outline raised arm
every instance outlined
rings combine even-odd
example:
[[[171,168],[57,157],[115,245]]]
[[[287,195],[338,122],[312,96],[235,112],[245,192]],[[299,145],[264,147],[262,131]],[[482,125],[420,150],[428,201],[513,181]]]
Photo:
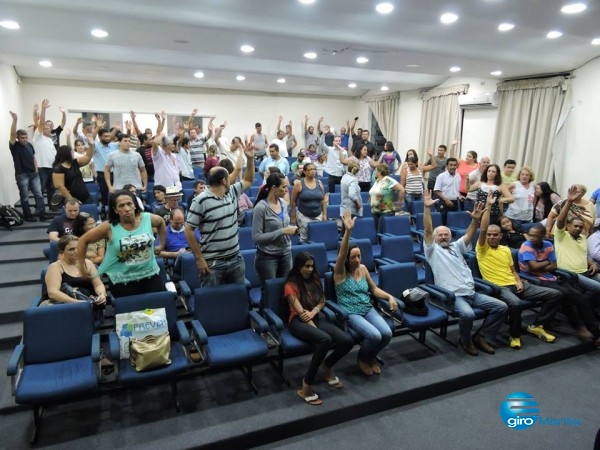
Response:
[[[492,190],[490,190],[487,197],[486,202],[485,208],[481,217],[480,234],[479,233],[478,244],[481,246],[485,245],[487,236],[486,235],[490,222],[490,214],[491,208],[495,201]]]
[[[320,117],[317,123],[317,130],[319,135],[323,134],[323,131],[321,129],[321,123],[323,122],[324,118],[322,117]],[[327,131],[324,132],[327,133],[329,132],[329,127],[326,128],[328,128]]]
[[[435,158],[433,156],[433,149],[429,148],[427,152],[427,153],[429,157],[430,164],[423,166],[421,169],[422,172],[425,173],[430,171],[437,167],[437,162]]]
[[[246,155],[247,161],[246,171],[245,171],[243,180],[242,181],[243,189],[246,190],[252,185],[254,181],[255,171],[255,154],[253,146],[248,142],[245,147],[244,154]]]
[[[136,117],[136,113],[132,110],[130,111],[130,115],[133,131],[137,137],[138,136],[141,134],[139,128],[137,124]]]
[[[423,218],[424,228],[424,240],[425,244],[430,245],[433,243],[433,228],[431,214],[431,207],[440,200],[436,199],[432,199],[431,191],[426,190],[423,195],[424,205],[424,214]]]
[[[358,119],[358,117],[355,117],[350,127],[349,128],[349,134],[351,137],[354,133],[356,123]]]
[[[92,160],[95,148],[94,140],[91,134],[87,136],[88,140],[88,145],[85,154],[77,158],[77,161],[80,167],[86,166]],[[70,141],[70,135],[66,138]]]
[[[66,113],[65,109],[61,106],[60,105],[59,110],[61,113],[61,121],[60,126],[63,130],[66,124]]]
[[[79,126],[83,121],[83,117],[78,117],[74,125],[72,131],[73,135],[77,140],[77,138],[79,134],[78,130]]]
[[[277,124],[276,128],[277,132],[281,131],[281,125],[283,118],[281,114],[278,118]]]
[[[33,132],[34,132],[38,129],[39,121],[39,106],[38,104],[34,104],[33,107],[32,117],[33,121]]]
[[[308,115],[305,115],[304,118],[304,131],[305,133],[308,132],[308,122],[309,118]]]
[[[12,118],[12,120],[9,139],[10,144],[11,144],[15,143],[17,136],[16,132],[17,130],[17,114],[11,111],[9,111],[10,114]]]
[[[356,221],[356,216],[354,219],[349,211],[345,211],[342,219],[344,224],[345,230],[340,246],[340,249],[334,267],[334,282],[337,284],[341,283],[346,277],[345,263],[349,247],[349,240]]]
[[[480,223],[485,210],[487,207],[485,203],[480,202],[475,204],[472,212],[468,212],[472,219],[470,224],[465,233],[464,238],[465,244],[469,244],[474,236],[477,230]]]
[[[43,127],[45,126],[46,114],[46,109],[48,109],[50,105],[49,101],[48,99],[44,99],[41,105],[41,109],[39,117],[39,121],[37,126],[40,133],[41,134],[43,134]]]
[[[561,209],[556,220],[556,225],[557,229],[561,230],[565,229],[568,215],[570,209],[572,205],[580,196],[577,187],[574,185],[569,188],[567,195],[566,200]]]

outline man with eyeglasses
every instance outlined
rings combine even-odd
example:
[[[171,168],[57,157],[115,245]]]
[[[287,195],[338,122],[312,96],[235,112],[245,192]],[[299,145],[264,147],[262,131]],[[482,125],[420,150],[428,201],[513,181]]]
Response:
[[[427,261],[431,268],[437,285],[455,294],[454,312],[459,318],[460,341],[459,345],[465,352],[473,356],[478,356],[478,349],[490,354],[495,353],[493,344],[506,315],[508,309],[506,304],[499,300],[475,291],[473,276],[463,256],[471,247],[470,243],[477,229],[478,224],[482,217],[484,205],[478,203],[470,214],[472,220],[464,236],[452,243],[451,231],[445,226],[439,226],[434,231],[431,216],[431,208],[438,200],[431,199],[431,192],[427,191],[424,196],[424,250]],[[487,312],[486,318],[478,332],[472,336],[473,321],[477,318],[472,308],[478,308]]]
[[[186,239],[184,227],[185,223],[185,217],[183,209],[177,206],[170,211],[170,223],[166,229],[166,240],[164,249],[160,252],[160,256],[164,258],[176,258],[181,254],[187,251],[188,247],[188,243]],[[200,234],[197,228],[193,231],[198,243],[200,240]]]
[[[498,225],[490,224],[490,209],[495,200],[491,191],[487,198],[487,204],[482,217],[480,234],[476,247],[477,260],[480,271],[484,279],[500,287],[499,298],[508,305],[510,333],[509,346],[514,349],[520,349],[522,344],[520,339],[522,331],[521,314],[525,305],[524,301],[543,302],[541,309],[536,315],[531,325],[527,326],[527,332],[546,342],[551,343],[557,338],[546,330],[561,306],[562,293],[556,290],[532,284],[521,279],[515,268],[510,248],[500,244],[501,230]]]

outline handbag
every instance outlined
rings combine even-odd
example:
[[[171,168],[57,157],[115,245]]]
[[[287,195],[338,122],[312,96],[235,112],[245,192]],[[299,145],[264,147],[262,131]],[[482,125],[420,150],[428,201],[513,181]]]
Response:
[[[57,192],[55,192],[51,198],[50,203],[50,209],[54,211],[56,211],[60,209],[63,205],[65,200],[65,198],[61,193]]]
[[[157,336],[149,335],[140,339],[132,338],[129,343],[130,362],[137,372],[143,371],[160,367],[171,364],[170,355],[170,337],[168,332]]]
[[[430,294],[422,289],[417,287],[403,291],[403,301],[405,304],[405,308],[404,310],[406,313],[418,316],[427,316],[429,311],[426,300],[430,299]]]

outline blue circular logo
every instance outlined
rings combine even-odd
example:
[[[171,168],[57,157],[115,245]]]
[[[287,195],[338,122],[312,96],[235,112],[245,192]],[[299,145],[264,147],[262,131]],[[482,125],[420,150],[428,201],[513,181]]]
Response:
[[[519,430],[528,428],[536,423],[539,413],[538,403],[530,394],[522,392],[516,392],[507,396],[505,401],[501,404],[500,411],[500,415],[502,419],[509,428]]]

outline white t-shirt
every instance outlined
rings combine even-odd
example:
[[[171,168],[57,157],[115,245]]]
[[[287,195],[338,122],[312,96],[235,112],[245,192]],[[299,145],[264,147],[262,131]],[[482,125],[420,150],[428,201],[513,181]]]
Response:
[[[34,134],[33,141],[33,146],[35,150],[35,156],[37,163],[38,167],[47,168],[52,168],[56,155],[56,149],[53,143],[51,138],[42,134],[36,130]]]

